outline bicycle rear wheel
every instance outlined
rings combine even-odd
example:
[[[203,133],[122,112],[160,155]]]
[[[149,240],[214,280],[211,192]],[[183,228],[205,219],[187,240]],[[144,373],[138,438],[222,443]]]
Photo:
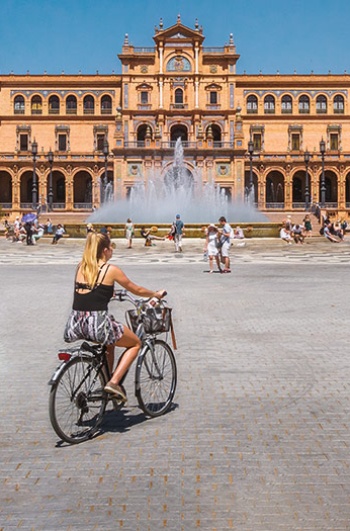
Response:
[[[71,444],[79,443],[90,438],[97,430],[106,407],[107,397],[103,389],[106,384],[104,374],[99,370],[94,359],[88,356],[78,356],[70,359],[65,365],[56,382],[52,385],[49,400],[49,411],[52,427],[60,438],[64,441]]]
[[[171,406],[175,392],[177,380],[177,369],[174,355],[172,350],[168,344],[162,340],[154,340],[151,346],[146,346],[144,350],[139,357],[137,362],[135,378],[136,390],[136,396],[141,408],[147,416],[154,417],[160,416],[168,411]]]

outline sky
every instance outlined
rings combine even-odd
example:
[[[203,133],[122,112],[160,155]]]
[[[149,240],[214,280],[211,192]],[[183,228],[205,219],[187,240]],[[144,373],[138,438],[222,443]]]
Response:
[[[28,71],[32,74],[58,74],[65,73],[102,74],[121,73],[121,67],[117,56],[121,51],[125,34],[129,34],[129,42],[136,46],[152,46],[155,26],[163,19],[164,28],[175,25],[178,13],[184,25],[194,28],[195,18],[203,28],[204,46],[222,46],[229,41],[230,32],[233,36],[237,53],[241,56],[237,64],[237,73],[258,74],[293,73],[308,74],[312,71],[317,74],[350,72],[350,54],[348,41],[350,18],[350,0],[231,0],[0,0],[0,74],[24,74]]]

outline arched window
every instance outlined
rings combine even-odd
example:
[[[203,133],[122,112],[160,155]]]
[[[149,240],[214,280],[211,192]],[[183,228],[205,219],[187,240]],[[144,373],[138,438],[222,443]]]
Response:
[[[303,114],[307,114],[310,113],[310,100],[308,96],[306,95],[301,95],[298,103],[299,113]]]
[[[35,96],[34,95],[31,101],[31,113],[34,114],[42,114],[42,98],[38,95]]]
[[[77,98],[73,95],[69,95],[66,100],[66,114],[77,114]]]
[[[103,95],[101,99],[101,114],[111,114],[112,112],[112,100],[110,96],[108,95]]]
[[[94,98],[90,95],[88,95],[84,97],[83,104],[84,114],[94,114],[95,102]]]
[[[180,125],[174,125],[171,129],[170,133],[171,139],[172,142],[176,142],[176,140],[180,137],[182,141],[187,141],[188,139],[188,131],[186,126],[184,125],[178,124]]]
[[[271,95],[267,95],[264,99],[264,113],[267,114],[274,114],[275,112],[275,98]]]
[[[181,88],[177,88],[175,91],[175,105],[182,105],[183,103],[183,90]]]
[[[51,95],[49,99],[49,114],[59,114],[60,108],[60,103],[59,99],[57,95]]]
[[[292,99],[290,95],[284,95],[282,98],[281,102],[282,104],[282,113],[285,114],[291,114],[292,112]]]
[[[247,99],[247,113],[250,114],[257,113],[258,111],[258,100],[256,96],[254,95],[250,95]]]
[[[14,100],[14,114],[24,114],[25,112],[25,101],[23,96],[19,95],[20,96],[16,96]]]
[[[334,97],[333,104],[333,112],[336,114],[344,114],[344,97],[341,95],[337,95]]]
[[[316,99],[316,113],[318,114],[322,114],[327,113],[327,98],[323,95],[319,95]]]

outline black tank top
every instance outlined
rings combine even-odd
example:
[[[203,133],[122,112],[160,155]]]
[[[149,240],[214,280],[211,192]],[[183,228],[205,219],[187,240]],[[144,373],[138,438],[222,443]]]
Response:
[[[105,270],[102,278],[100,282],[98,281],[103,267],[100,268],[95,286],[92,287],[84,283],[80,283],[75,280],[75,285],[73,305],[73,310],[82,311],[107,311],[109,301],[113,295],[114,289],[114,285],[107,285],[102,283],[109,267],[109,264]],[[79,293],[77,289],[89,289],[90,291],[83,293]]]

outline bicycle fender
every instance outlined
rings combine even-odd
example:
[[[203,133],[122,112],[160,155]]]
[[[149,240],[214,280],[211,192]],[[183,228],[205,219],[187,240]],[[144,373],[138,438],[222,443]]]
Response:
[[[63,369],[67,364],[69,362],[62,362],[56,369],[52,376],[51,377],[50,382],[49,380],[48,385],[55,385],[56,381],[57,383],[58,378],[61,373]]]

